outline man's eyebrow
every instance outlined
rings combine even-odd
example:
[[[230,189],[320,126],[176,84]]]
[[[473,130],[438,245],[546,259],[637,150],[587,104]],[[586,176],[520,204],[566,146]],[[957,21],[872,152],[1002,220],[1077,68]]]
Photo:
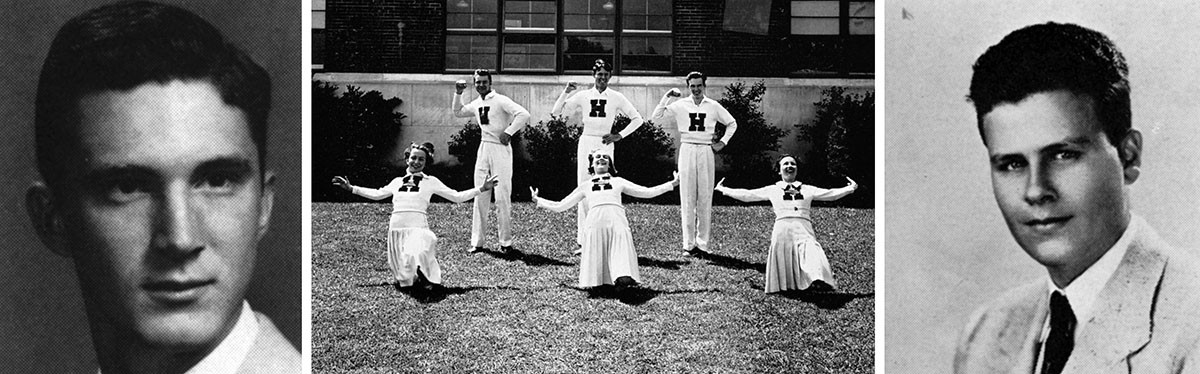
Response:
[[[192,171],[192,176],[201,176],[216,172],[229,173],[241,175],[247,175],[252,173],[254,169],[251,160],[247,158],[237,157],[222,157],[203,162]]]
[[[1083,146],[1091,144],[1094,142],[1092,138],[1087,136],[1074,136],[1054,143],[1048,144],[1038,149],[1039,153],[1059,150],[1065,147],[1074,146]],[[990,162],[994,164],[998,162],[1007,161],[1015,157],[1022,158],[1018,153],[999,153],[997,154],[989,155]]]
[[[115,179],[124,179],[134,177],[149,179],[159,177],[159,173],[150,168],[144,166],[123,164],[107,164],[88,171],[82,175],[82,182],[87,183],[100,183]]]

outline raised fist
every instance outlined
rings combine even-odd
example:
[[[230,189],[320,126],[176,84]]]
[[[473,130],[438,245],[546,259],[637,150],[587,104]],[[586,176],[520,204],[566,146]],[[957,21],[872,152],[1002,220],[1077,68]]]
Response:
[[[565,93],[569,93],[575,91],[577,88],[577,83],[573,81],[567,82],[567,86],[564,91]]]
[[[466,88],[468,83],[464,80],[459,80],[455,82],[455,86],[457,93],[461,94]]]
[[[682,95],[680,91],[676,88],[673,88],[667,92],[667,96],[670,97],[681,97]]]

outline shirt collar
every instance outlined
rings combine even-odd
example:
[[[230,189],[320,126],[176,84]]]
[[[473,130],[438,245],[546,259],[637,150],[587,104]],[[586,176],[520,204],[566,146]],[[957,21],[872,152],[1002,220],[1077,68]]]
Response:
[[[255,314],[247,302],[243,301],[239,317],[234,327],[212,352],[193,367],[186,372],[186,374],[215,373],[235,373],[247,357],[258,335],[259,327]]]
[[[796,189],[800,188],[803,184],[798,180],[797,180],[790,183],[781,180],[781,181],[777,182],[777,185],[781,188],[785,188],[789,186],[789,185]]]
[[[481,97],[482,100],[489,100],[496,96],[498,94],[496,90],[493,89],[487,94]]]
[[[1047,276],[1048,293],[1059,291],[1065,294],[1080,326],[1091,317],[1094,304],[1107,282],[1115,273],[1122,259],[1129,249],[1133,239],[1144,224],[1142,218],[1133,215],[1125,231],[1121,236],[1107,252],[1063,289],[1059,289]]]
[[[422,172],[410,173],[407,174],[403,177],[406,178],[416,176],[424,178],[425,176],[425,175],[422,170]]]
[[[230,373],[236,373],[249,354],[250,350],[258,336],[259,326],[253,311],[244,299],[238,319],[234,326],[226,336],[218,343],[217,347],[194,366],[185,372],[185,374]],[[103,374],[102,369],[97,369],[97,374]]]

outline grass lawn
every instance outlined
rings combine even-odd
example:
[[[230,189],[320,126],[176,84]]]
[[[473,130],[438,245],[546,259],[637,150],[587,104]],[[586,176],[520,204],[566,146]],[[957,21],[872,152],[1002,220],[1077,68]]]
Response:
[[[619,295],[610,289],[586,290],[577,289],[578,259],[574,254],[575,214],[535,210],[533,203],[514,203],[515,254],[500,254],[493,229],[488,238],[489,251],[468,254],[471,204],[434,203],[429,208],[431,230],[439,236],[438,258],[443,270],[444,291],[433,294],[387,285],[386,234],[391,204],[355,203],[313,203],[312,355],[314,372],[425,372],[708,373],[768,372],[863,373],[874,371],[874,210],[815,207],[813,213],[818,238],[830,259],[839,288],[833,293],[763,294],[764,266],[774,216],[769,206],[714,206],[712,255],[693,257],[681,252],[679,206],[631,204],[626,207],[637,245],[643,290]]]

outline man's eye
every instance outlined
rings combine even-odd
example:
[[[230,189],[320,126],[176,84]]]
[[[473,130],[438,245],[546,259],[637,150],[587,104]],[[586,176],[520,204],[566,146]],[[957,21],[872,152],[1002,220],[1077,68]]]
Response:
[[[1011,171],[1020,169],[1026,166],[1026,162],[1017,160],[1013,160],[1011,161],[1006,161],[999,163],[995,166],[996,170],[1003,171]]]
[[[1078,159],[1081,155],[1081,153],[1076,151],[1071,151],[1063,150],[1065,151],[1060,151],[1053,154],[1053,160],[1071,160]]]
[[[104,187],[105,197],[109,200],[117,202],[127,202],[139,199],[148,195],[154,191],[149,186],[147,182],[135,179],[124,179],[110,182],[108,186]]]
[[[217,192],[226,192],[232,190],[239,181],[240,179],[234,176],[222,173],[216,173],[204,177],[196,183],[195,187],[202,190]]]

